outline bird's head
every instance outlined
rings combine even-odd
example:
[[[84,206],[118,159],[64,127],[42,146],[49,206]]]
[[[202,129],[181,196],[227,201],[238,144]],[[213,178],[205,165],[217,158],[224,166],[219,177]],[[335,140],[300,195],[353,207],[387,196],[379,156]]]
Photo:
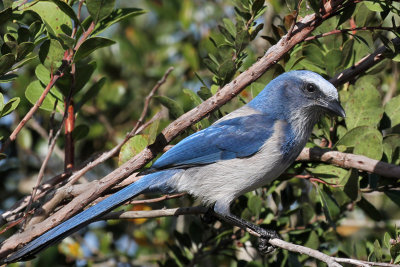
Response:
[[[313,72],[304,70],[292,71],[282,74],[270,82],[259,95],[250,102],[249,106],[266,113],[276,116],[277,119],[292,119],[294,115],[312,118],[319,118],[321,114],[325,113],[345,117],[345,112],[339,102],[338,93],[335,87],[321,76]]]

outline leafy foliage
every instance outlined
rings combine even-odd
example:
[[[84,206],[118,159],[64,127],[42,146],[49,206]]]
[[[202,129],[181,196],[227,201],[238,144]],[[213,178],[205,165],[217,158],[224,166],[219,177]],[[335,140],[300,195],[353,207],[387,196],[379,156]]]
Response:
[[[29,194],[47,150],[47,132],[55,130],[62,120],[67,99],[73,98],[76,120],[73,135],[77,161],[83,161],[95,153],[114,147],[132,127],[140,116],[146,95],[169,66],[175,66],[174,71],[150,104],[147,119],[165,107],[170,115],[155,121],[139,135],[132,138],[123,146],[118,157],[88,173],[86,179],[99,178],[138,153],[147,145],[151,144],[164,126],[211,96],[257,60],[270,44],[274,44],[291,29],[295,19],[314,13],[320,14],[319,1],[292,1],[270,1],[267,6],[263,0],[217,1],[200,0],[136,1],[137,9],[128,1],[85,0],[79,15],[79,0],[21,1],[3,1],[0,13],[0,83],[0,138],[9,137],[14,123],[18,122],[38,100],[51,82],[55,82],[33,119],[36,123],[30,124],[19,133],[15,146],[0,154],[0,173],[3,178],[1,204],[4,211],[23,194]],[[399,5],[391,1],[364,1],[346,5],[341,12],[325,21],[312,33],[314,37],[299,44],[230,103],[196,124],[183,136],[208,126],[223,115],[249,101],[273,78],[283,72],[298,69],[312,70],[328,78],[350,67],[381,45],[388,47],[387,59],[339,88],[340,97],[347,114],[345,119],[323,118],[314,130],[307,147],[329,147],[342,152],[352,153],[398,165],[400,161],[400,128],[398,85],[398,47],[390,40],[398,34]],[[296,163],[276,182],[240,197],[233,205],[232,211],[243,218],[278,231],[285,240],[315,249],[327,254],[364,260],[400,263],[400,232],[393,222],[400,217],[399,180],[319,162]],[[145,220],[113,221],[91,227],[65,240],[55,249],[49,249],[32,262],[35,266],[74,263],[90,265],[110,259],[139,265],[151,261],[163,266],[207,265],[258,266],[269,264],[273,266],[313,265],[315,259],[281,250],[262,258],[256,251],[257,239],[224,223],[214,222],[206,225],[197,215],[177,218],[161,218]],[[187,197],[146,205],[127,205],[128,210],[146,210],[196,205],[196,200]],[[53,155],[49,165],[49,176],[62,171],[63,161]],[[66,138],[57,142],[57,146],[65,148]],[[354,30],[355,27],[368,27],[363,30]],[[340,32],[320,37],[335,30]]]

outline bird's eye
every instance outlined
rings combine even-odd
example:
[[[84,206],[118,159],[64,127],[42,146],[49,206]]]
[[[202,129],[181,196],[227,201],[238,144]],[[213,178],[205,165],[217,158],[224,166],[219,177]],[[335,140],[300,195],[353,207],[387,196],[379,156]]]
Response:
[[[307,84],[306,86],[306,90],[310,93],[314,93],[316,90],[316,88],[314,84]]]

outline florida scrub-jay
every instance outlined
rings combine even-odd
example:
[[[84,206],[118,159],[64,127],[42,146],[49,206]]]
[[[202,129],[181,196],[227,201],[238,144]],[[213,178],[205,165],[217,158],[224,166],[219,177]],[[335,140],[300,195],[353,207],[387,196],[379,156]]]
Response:
[[[230,205],[238,196],[267,184],[275,179],[292,164],[303,148],[311,134],[313,128],[322,114],[327,113],[345,117],[345,113],[339,102],[337,91],[333,85],[316,73],[308,71],[292,71],[283,74],[271,81],[252,101],[218,120],[211,126],[187,137],[161,156],[152,166],[149,173],[136,182],[117,192],[104,200],[55,227],[31,242],[5,260],[5,262],[17,261],[34,255],[46,247],[88,224],[99,217],[141,193],[153,192],[168,193],[187,192],[209,206],[213,206],[214,212],[219,218],[237,226],[257,232],[263,238],[275,237],[274,232],[262,229],[230,213]]]

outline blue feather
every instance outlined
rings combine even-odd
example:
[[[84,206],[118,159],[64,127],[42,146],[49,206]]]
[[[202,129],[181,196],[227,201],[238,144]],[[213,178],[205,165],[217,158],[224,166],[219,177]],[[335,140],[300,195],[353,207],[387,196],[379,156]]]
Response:
[[[13,262],[21,257],[28,258],[32,256],[38,252],[62,239],[78,229],[79,229],[119,206],[128,200],[144,192],[149,192],[160,191],[163,193],[170,193],[174,191],[166,185],[167,180],[180,171],[181,170],[167,170],[147,175],[135,182],[108,197],[97,204],[87,209],[57,226],[37,238],[5,260],[5,262]]]
[[[201,165],[208,164],[223,160],[227,160],[235,158],[241,158],[250,156],[257,152],[260,148],[273,133],[274,119],[265,114],[252,114],[252,115],[225,120],[215,124],[184,139],[171,149],[165,153],[153,164],[152,169],[160,169],[172,167],[187,167],[193,165]]]

